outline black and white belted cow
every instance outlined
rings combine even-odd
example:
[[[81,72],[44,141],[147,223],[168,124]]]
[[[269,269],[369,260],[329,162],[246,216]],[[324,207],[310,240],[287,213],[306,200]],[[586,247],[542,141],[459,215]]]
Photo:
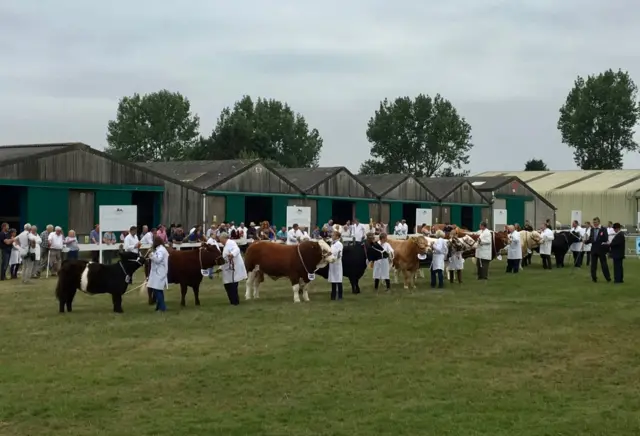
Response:
[[[72,311],[72,305],[77,289],[90,295],[99,294],[112,294],[113,312],[122,313],[122,297],[126,291],[136,270],[145,264],[145,258],[137,253],[127,252],[119,252],[120,260],[114,264],[108,265],[83,260],[71,259],[64,262],[58,274],[58,280],[56,290],[56,296],[59,302],[59,312],[63,313]]]

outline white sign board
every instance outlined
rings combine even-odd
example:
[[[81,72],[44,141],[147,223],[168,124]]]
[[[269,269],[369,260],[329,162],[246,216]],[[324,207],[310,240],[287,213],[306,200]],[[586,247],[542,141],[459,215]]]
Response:
[[[99,206],[99,223],[101,231],[120,231],[127,230],[132,226],[137,226],[137,206]]]
[[[507,224],[508,223],[507,218],[507,209],[493,209],[493,231],[502,231]]]
[[[572,224],[574,220],[581,224],[583,223],[582,218],[582,211],[578,210],[572,210],[571,213],[571,223],[569,224]]]
[[[640,231],[640,212],[638,212],[637,215],[638,215],[637,218],[637,227]]]
[[[426,209],[416,208],[416,226],[415,233],[419,233],[419,229],[421,229],[422,225],[425,224],[428,226],[432,226],[433,224],[432,209]]]
[[[130,227],[137,225],[137,206],[101,206],[99,208],[99,223],[100,227],[99,236],[99,261],[101,264],[103,260],[102,239],[103,239],[102,234],[106,231],[121,231],[130,229]]]
[[[287,206],[286,213],[286,225],[288,229],[294,225],[292,224],[297,224],[310,230],[311,222],[311,207],[291,206]]]

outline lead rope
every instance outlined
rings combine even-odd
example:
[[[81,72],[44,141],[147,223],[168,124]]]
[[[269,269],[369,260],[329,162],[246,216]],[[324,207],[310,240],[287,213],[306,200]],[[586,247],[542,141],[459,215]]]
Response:
[[[319,268],[316,268],[313,272],[313,273],[310,273],[305,264],[300,252],[299,245],[297,245],[297,251],[300,260],[304,269],[308,276],[312,274],[315,274],[315,272],[317,272]]]

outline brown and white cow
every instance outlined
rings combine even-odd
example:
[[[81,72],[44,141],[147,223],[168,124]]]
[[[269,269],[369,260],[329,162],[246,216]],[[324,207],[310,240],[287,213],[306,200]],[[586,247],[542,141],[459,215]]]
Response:
[[[542,241],[542,235],[537,231],[531,231],[523,230],[518,233],[520,233],[522,253],[522,266],[525,267],[531,264],[532,250],[539,247]]]
[[[304,241],[297,245],[287,245],[277,244],[265,241],[255,242],[249,246],[244,257],[244,261],[248,275],[246,286],[245,299],[259,298],[259,288],[266,274],[274,280],[286,276],[291,282],[293,293],[294,302],[300,302],[299,292],[302,291],[304,301],[309,301],[307,285],[310,281],[309,275],[315,274],[318,269],[337,260],[332,254],[330,246],[323,240],[317,241]]]
[[[394,251],[393,267],[403,273],[404,279],[404,288],[409,290],[409,285],[415,290],[415,276],[419,269],[419,260],[418,255],[426,255],[430,248],[427,238],[420,235],[410,237],[401,243],[397,243],[392,244]]]

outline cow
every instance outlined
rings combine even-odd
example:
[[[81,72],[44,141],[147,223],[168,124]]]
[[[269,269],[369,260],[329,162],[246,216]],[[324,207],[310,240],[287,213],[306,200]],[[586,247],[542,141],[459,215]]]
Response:
[[[554,239],[552,242],[552,253],[555,257],[556,268],[564,268],[564,260],[567,253],[571,245],[582,240],[579,234],[568,230],[564,231],[556,231],[554,235]]]
[[[181,289],[181,306],[186,307],[186,295],[188,291],[188,287],[192,287],[196,306],[200,306],[199,294],[199,290],[203,277],[203,271],[216,266],[220,266],[225,263],[220,249],[217,245],[207,244],[203,243],[198,249],[188,250],[181,250],[169,249],[169,256],[168,283],[175,284],[179,284]],[[155,304],[151,291],[147,290],[148,296],[148,301],[150,305]]]
[[[532,253],[534,249],[539,249],[540,244],[542,241],[542,237],[540,233],[536,231],[531,231],[523,230],[519,232],[521,241],[522,253],[522,262],[521,264],[523,268],[531,264],[531,259]]]
[[[419,269],[420,265],[420,260],[418,256],[426,256],[430,250],[430,246],[426,237],[421,235],[417,236],[412,236],[400,244],[393,244],[394,252],[393,267],[403,273],[404,279],[404,288],[408,290],[411,285],[411,289],[415,289],[415,276]]]
[[[266,274],[274,280],[281,277],[288,277],[292,286],[294,302],[299,304],[300,300],[299,294],[302,290],[304,301],[309,301],[307,285],[314,278],[317,271],[329,263],[337,261],[331,252],[331,248],[325,241],[320,240],[316,241],[304,241],[297,245],[284,245],[267,242],[254,242],[247,251],[244,260],[248,275],[246,286],[245,300],[250,300],[253,294],[254,299],[259,298],[259,288]]]
[[[365,273],[369,262],[373,262],[377,260],[390,257],[378,242],[372,240],[368,240],[362,243],[356,243],[356,245],[349,245],[344,247],[342,256],[343,276],[349,279],[352,289],[353,294],[360,294],[359,281]],[[328,280],[328,272],[329,266],[327,265],[318,270],[316,274]]]
[[[396,239],[388,238],[387,241],[391,246],[395,253],[405,243],[409,240],[405,239]],[[423,267],[428,267],[430,264],[430,258],[426,258],[419,261],[419,267],[418,271],[414,275],[414,281],[419,276],[424,279],[424,274],[422,270]],[[393,281],[396,285],[398,282],[398,270],[392,263],[391,268],[393,272]],[[422,236],[426,238],[428,236]]]
[[[122,304],[122,297],[126,291],[136,270],[145,264],[145,258],[137,253],[120,251],[119,255],[120,260],[114,264],[106,265],[95,262],[90,262],[83,260],[73,259],[65,260],[58,274],[58,280],[55,293],[58,300],[60,313],[72,312],[72,305],[77,289],[89,295],[109,293],[112,297],[113,309],[114,313],[123,313]]]

